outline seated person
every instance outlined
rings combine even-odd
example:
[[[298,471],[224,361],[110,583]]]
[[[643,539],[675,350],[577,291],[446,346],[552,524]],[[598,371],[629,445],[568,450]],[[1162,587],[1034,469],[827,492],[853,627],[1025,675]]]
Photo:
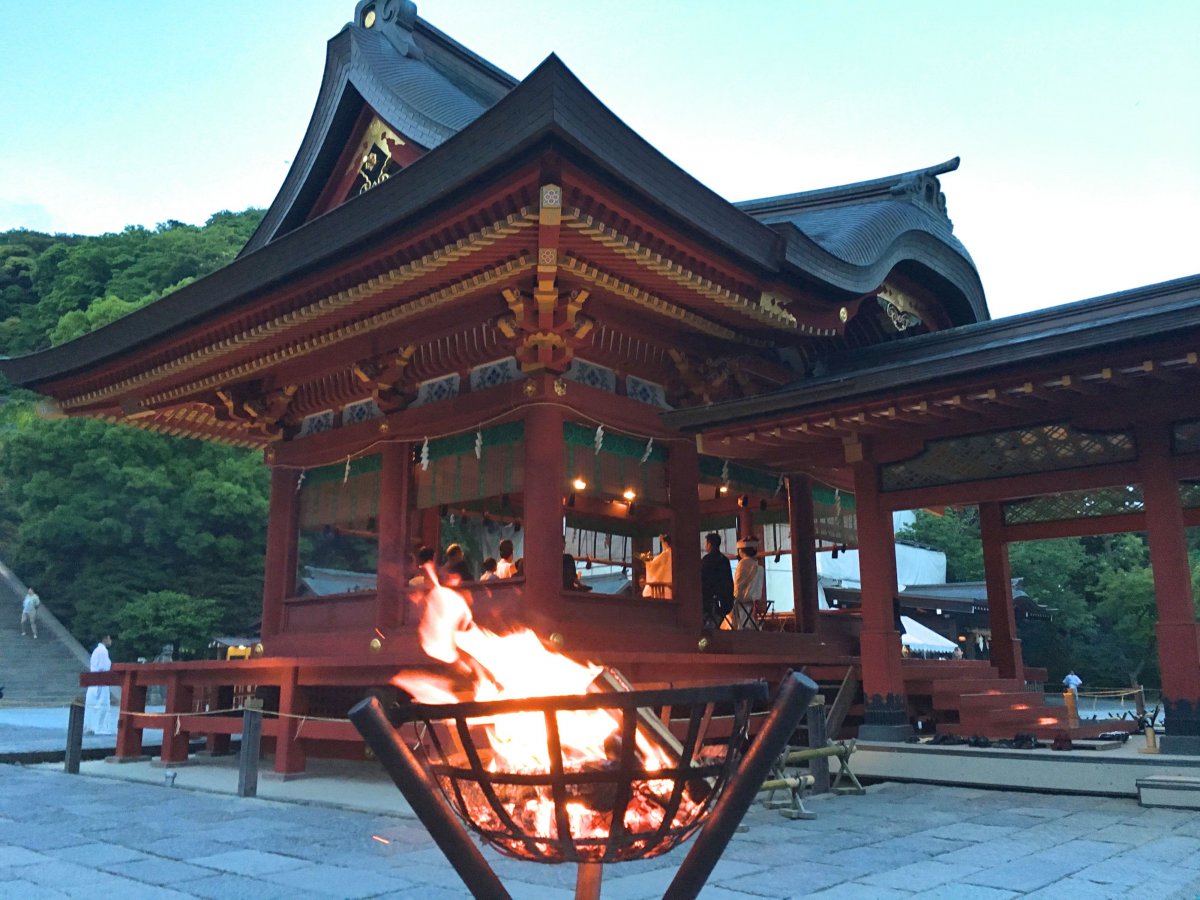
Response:
[[[575,558],[564,549],[562,556],[562,581],[564,590],[583,591],[592,591],[591,587],[583,583],[582,578],[577,569]]]
[[[734,594],[736,603],[729,618],[732,629],[742,629],[756,627],[753,623],[753,613],[757,603],[763,599],[764,573],[758,557],[758,540],[751,536],[738,541],[737,546],[740,556],[734,576]]]
[[[434,562],[435,556],[434,550],[430,547],[423,545],[418,549],[415,561],[416,563],[417,572],[415,576],[409,580],[408,586],[416,588],[424,588],[428,586],[428,581],[426,573],[426,566]]]
[[[514,546],[511,539],[502,539],[499,544],[499,559],[497,563],[496,575],[500,579],[507,579],[515,577],[520,574],[517,565],[513,560]]]
[[[465,551],[459,543],[452,543],[446,549],[446,555],[445,570],[448,575],[456,575],[463,581],[469,581],[474,580],[474,574],[465,557]]]
[[[495,580],[500,580],[497,571],[498,563],[494,557],[486,557],[482,563],[482,574],[479,580],[483,582]]]
[[[670,535],[664,534],[659,536],[662,548],[659,554],[646,562],[644,585],[642,593],[642,597],[654,597],[658,599],[672,599],[672,594],[670,585],[672,578],[672,565]]]

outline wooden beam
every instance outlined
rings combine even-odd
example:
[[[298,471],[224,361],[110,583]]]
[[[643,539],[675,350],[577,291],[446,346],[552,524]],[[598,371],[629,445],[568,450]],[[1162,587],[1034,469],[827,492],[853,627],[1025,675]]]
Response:
[[[1026,541],[1140,532],[1145,530],[1145,516],[1143,512],[1130,513],[1072,519],[1005,525],[1001,530],[1002,539],[1007,543]]]
[[[880,493],[880,502],[888,510],[918,509],[929,506],[968,505],[986,501],[997,501],[1140,483],[1140,474],[1136,463],[1125,462],[1091,467],[1037,473]]]

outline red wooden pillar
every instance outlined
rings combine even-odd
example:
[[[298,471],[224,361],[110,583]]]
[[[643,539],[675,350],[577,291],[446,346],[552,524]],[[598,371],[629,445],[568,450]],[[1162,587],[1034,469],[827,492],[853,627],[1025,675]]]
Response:
[[[563,443],[563,413],[559,407],[537,405],[529,408],[524,418],[524,508],[523,512],[524,548],[525,601],[532,609],[553,617],[562,600],[563,502],[566,478]]]
[[[306,763],[306,753],[299,739],[303,719],[291,717],[304,715],[307,711],[307,698],[304,691],[298,684],[298,667],[290,666],[284,672],[281,678],[277,737],[275,743],[274,774],[281,776],[297,775],[304,772]]]
[[[160,760],[163,765],[187,763],[190,735],[188,731],[179,726],[179,719],[165,718],[163,722],[163,735]],[[182,684],[178,674],[173,674],[168,677],[166,688],[166,702],[165,711],[168,716],[189,714],[193,712],[193,690],[191,686]]]
[[[385,631],[403,621],[402,605],[406,603],[407,561],[409,550],[408,524],[413,492],[411,457],[412,449],[410,443],[386,443],[381,450],[381,466],[378,511],[378,561],[375,623],[378,629]]]
[[[992,636],[990,658],[1002,677],[1025,681],[1021,645],[1016,626],[1011,571],[1008,548],[1002,537],[1003,524],[1001,504],[994,502],[979,505],[984,570],[989,610],[989,622]]]
[[[120,713],[118,721],[115,758],[119,762],[130,762],[144,759],[143,750],[143,732],[146,720],[140,714],[145,712],[147,690],[145,686],[137,683],[135,671],[127,670],[122,673]]]
[[[699,470],[698,456],[694,443],[680,441],[672,443],[667,463],[668,490],[671,510],[670,532],[672,543],[672,596],[678,605],[677,623],[682,628],[699,636],[703,626],[703,611],[701,599],[699,545],[700,541]]]
[[[860,637],[860,648],[863,688],[865,701],[864,722],[858,737],[867,740],[902,740],[913,733],[908,718],[902,664],[900,636],[895,627],[894,606],[897,594],[895,540],[891,512],[881,507],[876,465],[868,459],[853,464],[860,570],[862,627]]]
[[[272,470],[264,579],[262,637],[267,638],[279,634],[283,626],[283,601],[295,593],[299,499],[297,487],[298,473],[295,469],[277,467]]]
[[[819,600],[818,593],[818,577],[816,561],[816,538],[811,479],[803,475],[794,475],[788,477],[788,507],[792,561],[792,580],[796,626],[798,633],[816,633],[818,629]]]
[[[1194,609],[1184,521],[1177,480],[1172,469],[1170,425],[1157,423],[1137,430],[1137,443],[1145,506],[1146,525],[1153,575],[1158,619],[1156,630],[1162,681],[1164,710],[1170,732],[1161,739],[1163,752],[1200,754],[1200,631]]]

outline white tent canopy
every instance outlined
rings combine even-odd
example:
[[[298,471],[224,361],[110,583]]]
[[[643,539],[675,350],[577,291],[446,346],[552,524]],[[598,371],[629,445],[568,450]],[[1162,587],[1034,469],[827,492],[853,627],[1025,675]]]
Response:
[[[902,644],[913,650],[929,652],[951,652],[956,648],[957,644],[925,626],[906,616],[901,616],[901,620],[904,630],[902,637]]]

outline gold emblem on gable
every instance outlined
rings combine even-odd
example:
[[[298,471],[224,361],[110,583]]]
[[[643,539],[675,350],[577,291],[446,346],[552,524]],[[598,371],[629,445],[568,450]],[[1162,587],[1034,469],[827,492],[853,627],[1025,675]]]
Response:
[[[402,167],[393,159],[394,150],[405,145],[405,140],[377,117],[373,117],[364,134],[355,157],[358,177],[355,193],[362,194],[386,181]]]

